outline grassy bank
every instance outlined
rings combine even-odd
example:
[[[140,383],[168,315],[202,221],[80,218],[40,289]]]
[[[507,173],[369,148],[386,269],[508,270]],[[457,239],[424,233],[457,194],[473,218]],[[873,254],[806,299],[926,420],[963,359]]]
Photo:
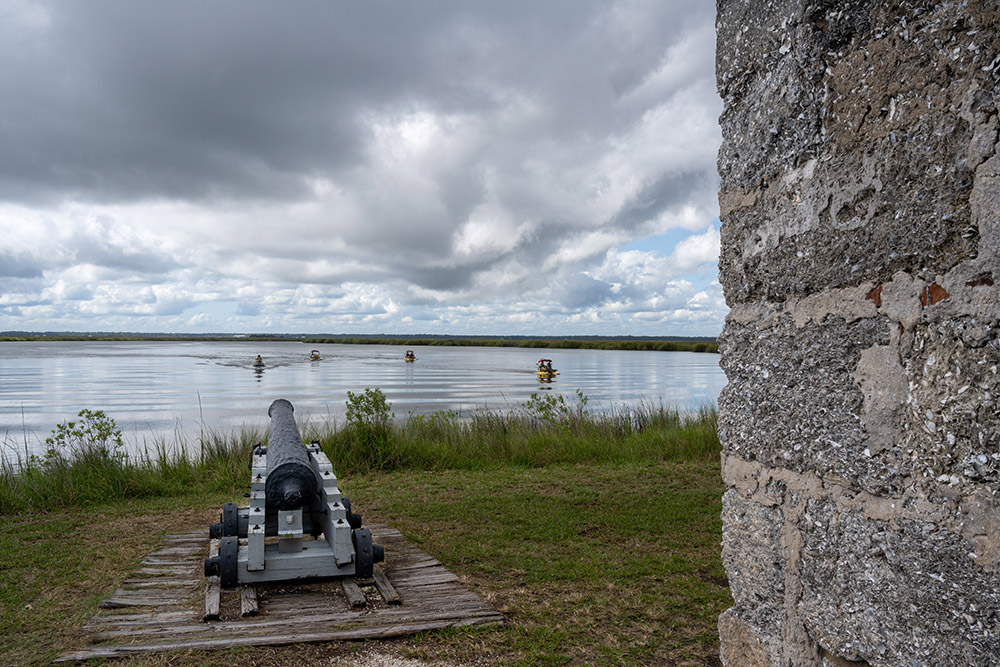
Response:
[[[428,346],[464,346],[581,349],[718,352],[717,341],[706,339],[688,340],[676,338],[657,339],[645,337],[569,337],[565,338],[512,336],[507,337],[487,336],[458,337],[442,336],[317,336],[287,334],[283,335],[252,334],[239,336],[233,335],[134,334],[109,333],[76,334],[71,333],[0,335],[0,342],[51,341],[110,341],[114,342],[147,341],[297,342],[313,345],[326,344],[391,345],[405,347]]]
[[[661,460],[687,460],[718,452],[714,410],[708,409],[689,415],[654,404],[619,408],[606,413],[588,413],[586,396],[567,401],[561,395],[533,394],[530,400],[505,412],[482,412],[466,418],[450,412],[395,417],[384,394],[375,388],[356,394],[348,391],[346,422],[314,421],[298,422],[304,442],[318,442],[336,463],[338,475],[391,470],[483,469],[510,466],[534,467],[565,463],[618,463]],[[231,433],[203,432],[187,458],[161,443],[141,456],[128,456],[111,418],[98,411],[83,410],[74,420],[59,424],[47,440],[48,454],[16,462],[0,461],[0,514],[176,495],[184,493],[242,493],[246,484],[246,468],[253,446],[267,442],[267,431],[247,428]]]
[[[406,338],[355,337],[316,337],[304,339],[304,342],[312,344],[388,344],[407,347],[426,346],[468,346],[570,349],[628,350],[708,352],[718,352],[718,345],[716,341],[661,340],[632,338],[610,338],[606,339],[582,338],[553,339],[547,338]]]
[[[607,415],[588,415],[583,400],[571,406],[557,399],[536,398],[512,413],[462,421],[449,414],[393,420],[379,392],[370,390],[349,399],[347,424],[304,424],[304,440],[318,440],[331,457],[344,487],[367,522],[390,523],[435,556],[506,615],[504,627],[442,632],[387,642],[220,651],[134,659],[134,664],[299,664],[376,648],[396,655],[463,662],[486,659],[490,664],[717,664],[716,616],[731,603],[719,557],[721,484],[714,413],[684,416],[661,408],[641,407]],[[63,649],[83,641],[78,628],[166,532],[188,529],[216,520],[221,502],[238,501],[246,486],[249,451],[265,432],[206,435],[199,459],[185,462],[163,456],[135,462],[116,455],[113,440],[79,458],[58,454],[19,471],[6,467],[0,480],[4,529],[0,534],[0,620],[6,628],[0,651],[1,664],[45,663]]]

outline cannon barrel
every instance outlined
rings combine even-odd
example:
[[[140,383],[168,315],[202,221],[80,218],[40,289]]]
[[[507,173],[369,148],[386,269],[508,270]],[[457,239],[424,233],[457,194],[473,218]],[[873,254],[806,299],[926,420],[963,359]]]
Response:
[[[276,399],[267,410],[271,423],[267,452],[267,474],[265,486],[265,492],[268,504],[280,510],[295,510],[311,502],[318,492],[318,487],[316,475],[311,465],[308,453],[303,443],[293,416],[294,408],[290,402],[284,399]]]

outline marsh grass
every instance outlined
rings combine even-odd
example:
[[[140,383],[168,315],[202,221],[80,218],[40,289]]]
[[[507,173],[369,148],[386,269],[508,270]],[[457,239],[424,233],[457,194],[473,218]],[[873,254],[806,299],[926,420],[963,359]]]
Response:
[[[477,470],[504,466],[533,467],[578,463],[615,463],[687,460],[718,455],[715,409],[707,408],[690,415],[655,404],[621,407],[605,413],[588,413],[584,395],[575,402],[548,394],[532,396],[531,400],[504,412],[484,412],[465,417],[449,412],[392,418],[390,404],[377,389],[366,389],[349,408],[346,424],[327,419],[303,419],[299,424],[304,442],[318,442],[332,460],[339,475],[391,470]],[[111,442],[78,441],[60,449],[51,448],[45,456],[0,461],[0,515],[26,510],[123,501],[136,498],[165,497],[193,492],[228,493],[243,492],[252,447],[267,442],[267,430],[244,427],[231,432],[203,429],[196,442],[182,450],[159,440],[131,457]]]
[[[399,346],[459,346],[621,350],[718,352],[718,343],[714,340],[700,339],[696,340],[619,337],[611,338],[556,338],[496,337],[482,336],[463,338],[447,336],[418,337],[398,336],[345,336],[325,337],[286,335],[252,334],[239,338],[229,335],[201,335],[195,336],[171,334],[74,334],[70,333],[40,334],[23,333],[9,336],[0,336],[0,342],[51,341],[187,341],[203,342],[210,341],[235,342],[300,342],[311,345],[320,344],[388,345]]]
[[[138,454],[128,455],[118,449],[89,445],[62,452],[51,447],[45,455],[0,460],[0,515],[29,510],[44,510],[62,507],[115,503],[136,499],[176,496],[196,491],[229,493],[238,486],[246,483],[246,471],[253,444],[261,441],[262,433],[251,429],[243,429],[227,434],[211,431],[202,434],[197,452],[191,453],[162,441],[148,442]]]
[[[485,337],[467,338],[435,337],[431,338],[383,337],[374,336],[370,337],[342,336],[344,337],[305,337],[301,341],[308,344],[353,344],[374,345],[378,344],[413,347],[420,346],[454,346],[509,347],[549,349],[581,349],[651,351],[682,351],[704,353],[718,353],[718,342],[713,340],[667,340],[620,338],[601,339],[515,338],[493,338]]]
[[[480,412],[464,418],[452,412],[439,412],[429,415],[409,415],[403,420],[371,420],[358,424],[350,421],[341,429],[331,428],[329,423],[307,433],[328,452],[336,452],[338,468],[350,471],[401,469],[432,470],[459,469],[480,469],[501,466],[544,466],[560,463],[613,462],[617,463],[717,456],[716,410],[707,407],[691,415],[653,403],[619,407],[604,413],[588,413],[586,397],[578,392],[576,402],[548,394],[534,394],[529,401],[504,412]],[[371,409],[384,415],[382,406],[376,398]]]

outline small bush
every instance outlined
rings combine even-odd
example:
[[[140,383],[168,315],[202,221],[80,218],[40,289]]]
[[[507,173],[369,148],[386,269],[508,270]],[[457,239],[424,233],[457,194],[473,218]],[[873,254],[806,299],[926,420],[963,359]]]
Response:
[[[379,389],[366,388],[363,394],[356,394],[347,390],[348,399],[346,403],[347,408],[346,417],[349,426],[357,430],[378,432],[387,430],[391,417],[391,405],[387,400],[385,394]]]
[[[46,457],[49,462],[60,458],[70,461],[105,460],[122,464],[127,458],[124,448],[122,433],[117,427],[113,418],[109,417],[101,410],[92,411],[84,409],[78,413],[79,421],[70,421],[58,424],[50,436],[45,441],[48,446]]]
[[[567,403],[562,395],[532,393],[528,401],[520,404],[531,420],[543,422],[568,430],[575,424],[581,422],[587,418],[586,407],[589,399],[577,388],[578,405],[575,407]]]
[[[347,429],[354,447],[354,454],[364,466],[377,469],[393,467],[397,463],[392,453],[392,420],[391,405],[387,400],[385,394],[379,389],[366,388],[361,395],[348,391],[348,396],[346,413]]]

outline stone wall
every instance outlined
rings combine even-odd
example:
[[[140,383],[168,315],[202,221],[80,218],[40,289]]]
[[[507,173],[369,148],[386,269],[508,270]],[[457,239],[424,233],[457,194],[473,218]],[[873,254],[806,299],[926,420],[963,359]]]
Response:
[[[1000,293],[1000,0],[718,0],[717,79],[724,106],[719,164],[722,229],[721,279],[731,311],[721,340],[722,364],[730,382],[718,401],[725,484],[723,557],[735,603],[719,620],[723,663],[731,666],[1000,665]]]

